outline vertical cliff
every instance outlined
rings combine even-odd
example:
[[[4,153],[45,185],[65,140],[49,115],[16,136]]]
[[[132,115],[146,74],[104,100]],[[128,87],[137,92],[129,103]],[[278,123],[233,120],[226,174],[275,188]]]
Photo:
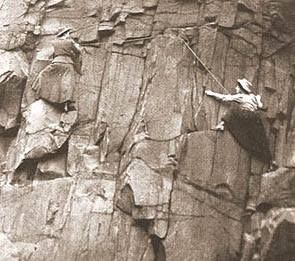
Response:
[[[244,232],[252,233],[255,221],[262,230],[261,219],[270,220],[273,211],[286,222],[269,231],[270,236],[262,238],[258,251],[262,253],[261,260],[276,260],[276,251],[284,251],[286,259],[290,252],[283,250],[287,237],[282,237],[293,223],[295,147],[294,138],[294,53],[295,9],[292,1],[250,0],[121,0],[113,1],[91,0],[18,0],[0,0],[0,170],[0,260],[78,260],[122,260],[163,261],[167,260],[227,261],[241,260],[246,244],[243,239]],[[255,92],[261,94],[266,111],[262,115],[275,159],[280,167],[278,171],[264,174],[268,167],[251,157],[235,140],[228,131],[221,133],[209,130],[217,123],[228,108],[203,94],[204,87],[219,92],[234,92],[237,79],[244,77],[251,81]],[[33,86],[39,74],[52,60],[52,42],[60,30],[71,27],[71,35],[81,47],[82,70],[76,81],[74,110],[62,111],[58,105],[36,97]],[[248,226],[251,222],[244,217],[244,210],[248,200],[259,206],[258,213],[253,215],[250,232]],[[226,89],[220,87],[184,43],[190,46]]]

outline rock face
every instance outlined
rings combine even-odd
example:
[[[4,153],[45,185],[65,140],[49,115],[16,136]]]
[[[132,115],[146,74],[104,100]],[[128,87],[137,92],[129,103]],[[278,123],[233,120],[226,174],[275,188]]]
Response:
[[[91,260],[169,261],[188,260],[220,261],[279,260],[278,256],[284,256],[284,260],[294,260],[294,237],[288,232],[294,230],[294,179],[295,155],[294,92],[295,60],[293,39],[295,35],[294,4],[291,0],[280,1],[234,0],[221,1],[155,0],[138,1],[54,0],[7,0],[0,3],[0,251],[0,260],[56,260]],[[252,82],[254,91],[262,96],[265,110],[262,114],[273,155],[280,168],[273,172],[266,172],[268,167],[251,157],[236,141],[228,131],[220,133],[210,130],[222,118],[228,107],[204,95],[204,87],[219,92],[234,92],[237,78],[245,78]],[[74,105],[69,107],[36,97],[32,86],[40,73],[57,56],[51,44],[58,32],[70,27],[70,34],[81,50],[82,67],[75,84]],[[257,210],[251,218],[251,227],[244,217],[244,209],[248,202]],[[63,72],[56,69],[57,80]],[[214,81],[206,68],[216,76]],[[196,60],[191,50],[203,61]],[[72,63],[64,57],[63,63]]]

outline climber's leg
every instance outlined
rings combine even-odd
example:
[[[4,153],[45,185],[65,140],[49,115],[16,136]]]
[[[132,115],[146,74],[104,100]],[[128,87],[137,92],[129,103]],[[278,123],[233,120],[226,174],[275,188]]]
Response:
[[[260,189],[261,179],[261,175],[255,175],[251,174],[249,180],[248,191],[249,191],[248,195],[248,199],[246,207],[246,215],[252,215],[256,210],[257,199],[259,195]]]
[[[252,260],[255,250],[255,239],[252,234],[244,233],[243,238],[243,245],[241,261],[247,261]]]
[[[213,130],[220,131],[224,131],[224,121],[221,121],[218,125],[210,129]]]

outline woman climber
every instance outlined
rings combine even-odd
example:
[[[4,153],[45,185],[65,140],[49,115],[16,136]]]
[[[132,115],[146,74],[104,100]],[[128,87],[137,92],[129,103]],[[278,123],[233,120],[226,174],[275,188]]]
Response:
[[[76,80],[77,73],[81,75],[81,50],[78,44],[73,39],[70,34],[72,30],[68,28],[63,30],[57,35],[57,39],[51,43],[54,48],[53,61],[42,70],[33,84],[32,88],[36,93],[36,98],[45,100],[56,105],[61,104],[65,112],[71,110],[75,110],[74,104],[75,102],[74,93],[76,84]]]
[[[254,157],[265,163],[269,164],[270,169],[276,168],[277,164],[272,159],[272,155],[269,147],[269,143],[264,126],[258,112],[263,106],[260,95],[254,95],[251,89],[252,85],[247,79],[237,79],[238,84],[236,87],[236,94],[230,94],[226,95],[214,92],[206,89],[205,94],[223,102],[232,102],[230,109],[223,117],[222,121],[212,130],[223,131],[225,127],[227,128],[240,145]]]

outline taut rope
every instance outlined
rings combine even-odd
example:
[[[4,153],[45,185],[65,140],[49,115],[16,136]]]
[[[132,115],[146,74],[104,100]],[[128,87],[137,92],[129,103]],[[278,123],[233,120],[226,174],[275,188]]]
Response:
[[[217,78],[205,64],[201,59],[193,50],[185,40],[178,36],[182,41],[188,49],[194,56],[198,61],[205,69],[217,84],[224,90],[228,93],[228,91]]]

